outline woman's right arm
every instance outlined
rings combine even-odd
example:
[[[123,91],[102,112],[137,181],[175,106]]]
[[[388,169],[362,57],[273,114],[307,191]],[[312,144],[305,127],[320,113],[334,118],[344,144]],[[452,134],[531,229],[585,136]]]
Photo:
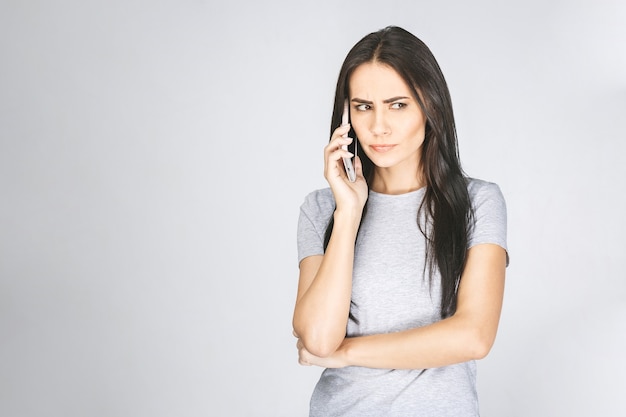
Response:
[[[354,244],[359,222],[356,218],[335,213],[335,221],[332,235],[325,254],[307,257],[301,261],[297,297],[293,320],[293,325],[295,333],[307,349],[316,356],[325,357],[331,355],[340,345],[345,337],[350,305],[352,286],[352,273],[354,254]]]
[[[345,337],[350,305],[352,286],[352,276],[355,241],[368,191],[359,159],[355,157],[356,182],[350,184],[340,166],[341,157],[349,155],[339,147],[351,140],[340,137],[350,128],[341,126],[334,133],[324,152],[325,160],[325,176],[332,189],[336,204],[333,230],[324,255],[309,256],[300,262],[299,285],[293,319],[294,332],[308,351],[319,357],[329,356],[339,347]]]

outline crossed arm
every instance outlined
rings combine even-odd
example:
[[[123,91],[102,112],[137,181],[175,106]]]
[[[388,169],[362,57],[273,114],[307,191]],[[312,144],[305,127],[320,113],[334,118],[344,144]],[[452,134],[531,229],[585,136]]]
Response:
[[[306,258],[300,263],[300,277],[293,323],[301,364],[329,367],[357,366],[392,369],[417,369],[439,367],[485,357],[493,345],[497,331],[503,299],[506,262],[506,251],[499,246],[492,244],[480,244],[469,249],[466,264],[459,286],[456,313],[450,317],[430,325],[399,332],[349,338],[345,337],[350,302],[353,252],[354,242],[337,240],[333,242],[332,238],[325,254]],[[351,236],[351,233],[333,233],[337,236]],[[342,222],[335,222],[336,228]]]

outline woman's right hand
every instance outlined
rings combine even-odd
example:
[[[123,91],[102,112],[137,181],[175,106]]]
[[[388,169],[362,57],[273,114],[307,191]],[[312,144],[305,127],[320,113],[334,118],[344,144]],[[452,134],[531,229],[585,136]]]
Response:
[[[344,138],[350,129],[350,124],[338,127],[333,133],[330,141],[324,149],[324,156],[325,160],[324,171],[324,175],[330,186],[334,196],[338,210],[362,211],[368,196],[368,189],[367,184],[363,175],[361,162],[358,156],[354,158],[354,165],[356,176],[355,182],[350,182],[345,171],[342,158],[346,157],[351,158],[353,154],[341,148],[344,145],[349,145],[354,140],[348,137]]]

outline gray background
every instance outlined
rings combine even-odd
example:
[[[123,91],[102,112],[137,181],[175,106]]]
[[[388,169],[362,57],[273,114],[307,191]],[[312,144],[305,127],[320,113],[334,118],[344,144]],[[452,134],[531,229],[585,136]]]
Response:
[[[430,45],[449,82],[457,118],[462,160],[468,174],[499,183],[508,201],[510,258],[501,328],[491,355],[479,362],[479,387],[483,417],[626,415],[626,289],[624,266],[626,224],[623,122],[626,110],[626,2],[614,0],[501,2],[497,1],[219,2],[213,1],[1,1],[0,15],[0,416],[305,416],[310,394],[321,369],[299,367],[290,325],[297,280],[295,229],[300,202],[311,189],[323,187],[322,149],[327,140],[332,100],[339,67],[349,48],[365,34],[393,23],[405,27]]]

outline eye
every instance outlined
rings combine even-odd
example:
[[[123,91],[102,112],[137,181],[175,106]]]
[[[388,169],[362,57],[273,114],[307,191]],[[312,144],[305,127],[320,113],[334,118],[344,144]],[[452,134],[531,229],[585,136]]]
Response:
[[[391,107],[392,109],[396,109],[398,110],[406,107],[407,105],[406,103],[400,102],[394,102],[396,103],[392,103]]]
[[[366,104],[359,104],[355,106],[355,109],[358,111],[365,111],[370,109],[371,108],[370,105]]]

